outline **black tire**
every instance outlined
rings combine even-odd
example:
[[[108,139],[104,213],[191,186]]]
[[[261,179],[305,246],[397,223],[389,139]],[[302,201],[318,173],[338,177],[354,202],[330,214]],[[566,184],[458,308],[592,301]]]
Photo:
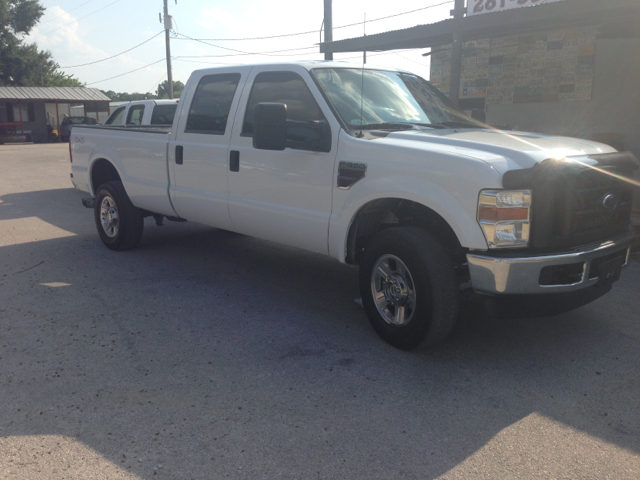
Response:
[[[364,307],[373,328],[383,340],[396,347],[405,350],[431,346],[444,340],[452,331],[455,326],[460,306],[460,294],[458,280],[451,257],[433,235],[417,227],[398,227],[382,231],[374,236],[366,246],[359,273],[360,290]],[[378,304],[374,299],[374,294],[378,299]]]
[[[132,204],[121,182],[117,181],[110,181],[101,185],[97,190],[94,212],[95,223],[101,240],[109,249],[118,251],[132,249],[139,243],[142,235],[144,222],[142,212]]]

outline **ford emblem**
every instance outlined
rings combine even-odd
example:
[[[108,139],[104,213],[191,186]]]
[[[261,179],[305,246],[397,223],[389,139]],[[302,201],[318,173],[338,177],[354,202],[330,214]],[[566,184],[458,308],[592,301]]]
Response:
[[[606,195],[605,196],[603,200],[603,205],[605,209],[611,210],[615,209],[618,206],[619,202],[619,196],[613,193],[610,193]]]

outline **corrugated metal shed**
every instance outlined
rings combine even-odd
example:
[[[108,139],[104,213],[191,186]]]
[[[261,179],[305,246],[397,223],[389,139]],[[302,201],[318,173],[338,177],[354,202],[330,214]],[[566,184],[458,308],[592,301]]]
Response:
[[[92,101],[109,102],[110,98],[105,95],[95,88],[77,87],[8,87],[0,86],[0,100],[45,100],[63,102],[77,101],[75,102]]]

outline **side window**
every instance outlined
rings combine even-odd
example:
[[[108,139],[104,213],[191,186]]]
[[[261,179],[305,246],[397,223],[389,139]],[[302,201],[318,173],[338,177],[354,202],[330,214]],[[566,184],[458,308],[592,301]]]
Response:
[[[155,105],[152,113],[151,122],[150,120],[151,125],[171,125],[173,121],[177,107],[177,104],[173,104],[169,105]]]
[[[129,109],[127,117],[126,125],[141,125],[144,112],[144,105],[135,105]]]
[[[252,88],[245,115],[242,132],[242,136],[253,136],[253,119],[255,106],[259,103],[265,102],[282,103],[287,104],[287,120],[293,127],[295,123],[303,123],[326,121],[316,101],[302,78],[294,72],[264,72],[257,75]]]
[[[194,133],[224,135],[231,106],[241,75],[236,73],[203,76],[199,83],[189,110],[186,126],[185,133]]]
[[[311,92],[301,77],[293,72],[264,72],[257,75],[253,85],[247,106],[241,135],[253,137],[253,122],[255,106],[259,103],[267,102],[282,103],[287,106],[287,127],[286,131],[287,147],[299,150],[320,151],[327,152],[331,151],[331,137],[328,124]]]
[[[105,123],[105,125],[109,125],[113,124],[118,125],[122,125],[122,121],[124,113],[126,107],[121,107],[117,109],[110,115],[110,116]]]

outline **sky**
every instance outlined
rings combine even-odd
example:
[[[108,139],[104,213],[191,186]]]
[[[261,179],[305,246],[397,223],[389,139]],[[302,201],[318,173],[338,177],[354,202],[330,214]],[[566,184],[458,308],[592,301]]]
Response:
[[[119,92],[155,92],[158,84],[167,78],[164,28],[158,18],[164,7],[162,0],[39,0],[46,11],[39,23],[24,40],[28,43],[36,42],[40,49],[50,51],[62,70],[92,87]],[[193,70],[223,65],[323,59],[318,46],[324,11],[324,0],[169,0],[169,13],[174,19],[171,46],[173,79],[185,83]],[[448,18],[454,0],[404,0],[400,2],[385,0],[333,0],[334,40],[358,37],[365,33],[372,34],[436,22]],[[367,64],[405,69],[429,79],[429,57],[422,56],[428,48],[367,54]],[[334,54],[334,59],[362,62],[362,53]],[[237,40],[292,34],[311,31],[306,34],[267,39]],[[364,21],[366,15],[367,23],[344,28],[337,27]]]

